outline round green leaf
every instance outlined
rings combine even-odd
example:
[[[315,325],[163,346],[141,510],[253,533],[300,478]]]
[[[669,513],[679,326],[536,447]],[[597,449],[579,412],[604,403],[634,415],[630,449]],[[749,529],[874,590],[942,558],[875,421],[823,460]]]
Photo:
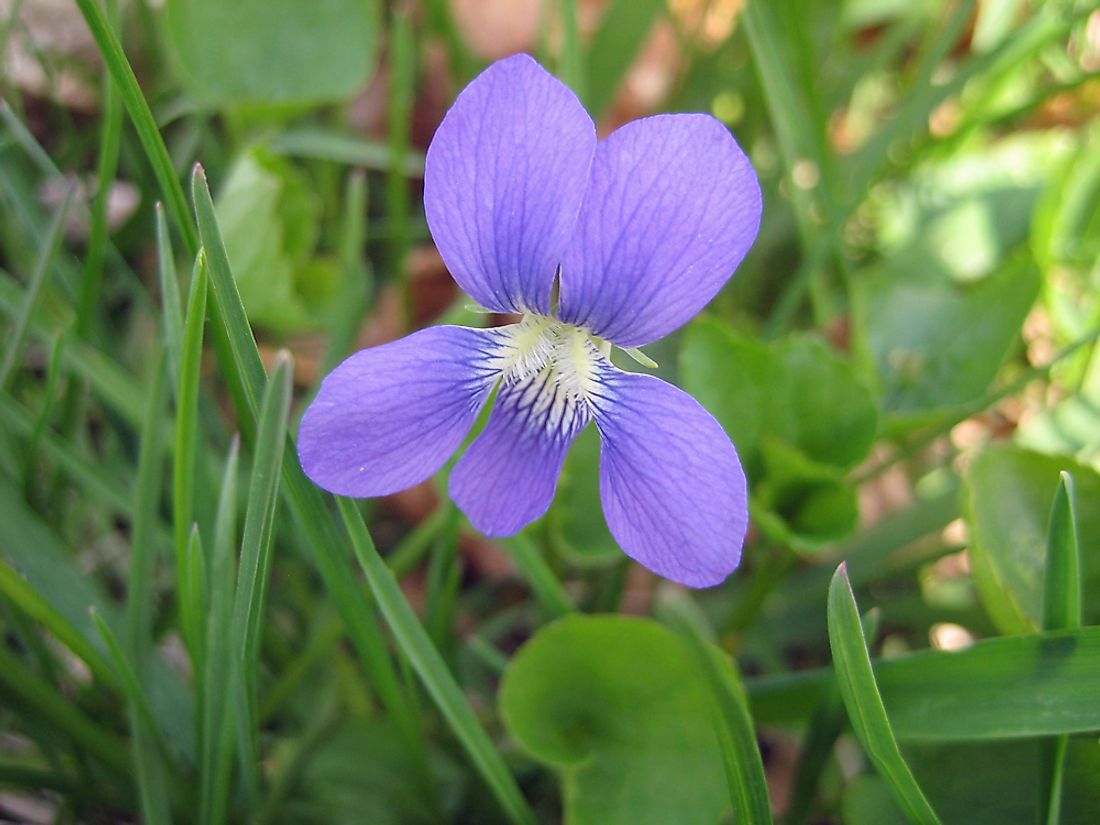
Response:
[[[714,825],[730,805],[712,702],[689,649],[678,637],[651,620],[633,617],[574,615],[547,626],[520,650],[505,673],[500,696],[501,711],[510,733],[535,757],[557,768],[562,775],[566,824],[576,825]]]
[[[377,14],[373,0],[231,0],[166,0],[167,39],[172,46],[181,78],[192,95],[205,105],[218,106],[301,104],[349,99],[365,82],[373,64]]]

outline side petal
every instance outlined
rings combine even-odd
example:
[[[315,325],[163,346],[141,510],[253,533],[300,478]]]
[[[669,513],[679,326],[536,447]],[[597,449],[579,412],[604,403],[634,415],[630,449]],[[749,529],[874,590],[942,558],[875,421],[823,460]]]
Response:
[[[626,554],[660,576],[691,587],[716,586],[737,567],[748,522],[746,479],[735,449],[717,421],[693,397],[653,376],[609,370],[602,376],[603,391],[596,402],[595,419],[602,438],[600,480],[602,505],[609,529]]]
[[[513,535],[546,512],[550,505],[568,448],[590,419],[587,406],[570,395],[553,379],[551,369],[522,381],[502,383],[488,423],[456,465],[450,477],[449,488],[451,497],[478,530],[489,536]]]
[[[551,291],[556,269],[580,208],[596,143],[594,125],[575,95],[528,56],[520,54],[494,63],[465,88],[445,117],[433,139],[426,156],[424,201],[427,221],[434,240],[450,272],[463,289],[486,308],[501,311],[549,313]]]
[[[748,160],[726,128],[708,114],[657,115],[625,124],[597,146],[590,183],[571,243],[562,260],[560,317],[626,348],[645,345],[674,331],[704,307],[733,273],[753,243],[758,230],[762,203],[758,180]]]
[[[304,472],[317,484],[332,493],[355,497],[381,496],[403,490],[432,476],[455,451],[471,428],[499,373],[494,355],[500,340],[495,331],[442,326],[422,330],[392,343],[370,348],[349,357],[324,379],[319,392],[303,416],[298,435],[298,454]]]

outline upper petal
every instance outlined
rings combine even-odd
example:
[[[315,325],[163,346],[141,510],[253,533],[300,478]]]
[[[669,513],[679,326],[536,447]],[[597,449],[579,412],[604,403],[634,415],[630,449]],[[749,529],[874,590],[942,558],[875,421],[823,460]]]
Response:
[[[336,494],[358,497],[380,496],[396,492],[428,479],[453,454],[468,433],[499,372],[495,355],[500,337],[495,331],[443,326],[426,329],[389,344],[366,349],[348,358],[325,378],[317,395],[303,416],[298,437],[298,453],[303,470],[316,484]]]
[[[449,484],[450,496],[478,530],[490,536],[512,535],[545,513],[551,503],[566,453],[573,440],[590,420],[589,409],[555,380],[551,367],[520,381],[502,381],[495,405],[485,428],[454,467]]]
[[[625,372],[608,369],[601,378],[603,389],[596,403],[595,419],[601,435],[601,499],[608,528],[628,556],[661,576],[693,588],[719,584],[738,564],[748,521],[746,479],[735,449],[717,421],[693,397],[653,376]]]
[[[462,288],[485,307],[499,311],[536,311],[547,315],[554,276],[583,198],[596,141],[593,123],[574,94],[528,56],[520,54],[494,63],[464,88],[437,131],[426,155],[424,202],[428,225],[445,264]]]
[[[591,178],[572,241],[562,260],[560,318],[583,326],[624,348],[645,345],[677,329],[706,305],[736,269],[756,237],[761,213],[761,195],[754,169],[728,130],[708,114],[658,115],[626,124],[598,145],[592,167]]]

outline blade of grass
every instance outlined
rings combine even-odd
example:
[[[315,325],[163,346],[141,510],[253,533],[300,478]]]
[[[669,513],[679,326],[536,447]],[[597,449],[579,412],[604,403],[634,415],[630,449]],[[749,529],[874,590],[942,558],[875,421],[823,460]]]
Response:
[[[584,56],[580,38],[577,14],[577,0],[559,0],[562,32],[562,45],[557,74],[564,84],[571,88],[580,100],[587,100],[586,75]]]
[[[681,634],[689,644],[697,664],[707,683],[713,700],[713,712],[716,717],[715,727],[722,753],[735,820],[744,825],[769,825],[773,822],[767,784],[762,760],[744,688],[732,662],[726,660],[722,651],[701,636],[699,628],[686,621],[678,622]]]
[[[257,681],[262,618],[265,606],[280,480],[279,470],[284,452],[293,376],[293,360],[285,350],[277,355],[261,402],[258,431],[244,522],[239,569],[231,622],[235,668],[235,691],[239,704],[238,739],[247,798],[251,804],[259,801]]]
[[[156,724],[147,698],[139,680],[114,634],[93,608],[90,617],[106,646],[117,670],[121,675],[128,706],[128,713],[132,739],[131,746],[134,769],[144,821],[153,825],[163,825],[170,822],[168,797],[166,793],[164,756],[170,752]]]
[[[522,534],[501,540],[520,571],[522,577],[531,588],[536,600],[550,618],[558,618],[572,612],[576,609],[572,601],[562,584],[533,543]]]
[[[306,544],[328,590],[342,617],[362,663],[383,704],[399,728],[414,759],[426,794],[437,794],[426,759],[419,714],[402,688],[371,607],[364,599],[349,565],[340,551],[347,544],[332,520],[320,492],[303,474],[293,449],[284,452],[282,467],[283,484],[293,515],[293,523],[304,532]],[[200,231],[208,254],[212,291],[218,311],[218,320],[211,319],[214,325],[222,324],[227,350],[233,355],[229,365],[243,389],[240,398],[236,398],[238,417],[247,438],[247,424],[255,419],[265,379],[262,363],[235,285],[219,232],[212,201],[201,169],[197,167],[192,186]],[[490,752],[491,772],[508,774],[503,762],[495,752]],[[523,822],[534,822],[533,815],[528,811]],[[467,705],[465,709],[472,719],[474,713]],[[519,795],[512,779],[513,794]]]
[[[392,13],[389,30],[390,79],[388,101],[388,129],[387,140],[390,162],[386,178],[386,216],[391,232],[388,247],[389,270],[397,275],[404,291],[406,282],[405,268],[409,233],[409,184],[402,167],[402,160],[408,152],[410,140],[410,117],[416,81],[416,45],[408,13],[399,3]]]
[[[123,677],[127,695],[134,768],[143,820],[151,825],[167,825],[170,821],[169,804],[165,781],[170,769],[165,761],[169,753],[161,731],[154,721],[138,675],[146,672],[152,647],[153,591],[153,571],[155,559],[155,527],[160,500],[163,463],[163,424],[168,392],[167,357],[159,347],[154,357],[154,369],[140,447],[130,555],[130,568],[126,606],[126,638],[132,668],[110,629],[93,610],[93,616],[97,629],[115,660],[116,668]]]
[[[1048,630],[1080,629],[1082,622],[1080,552],[1074,501],[1074,488],[1072,476],[1066,472],[1061,472],[1053,503],[1048,537],[1044,585],[1042,629]],[[1040,812],[1047,825],[1058,825],[1061,819],[1062,789],[1068,743],[1066,735],[1041,742],[1039,766],[1040,774]]]
[[[173,488],[172,494],[174,550],[181,630],[196,671],[201,670],[203,641],[201,631],[204,613],[200,609],[200,594],[192,592],[187,561],[194,507],[196,443],[198,436],[198,400],[204,324],[206,315],[208,277],[204,254],[201,250],[196,258],[187,307],[176,399],[176,424],[174,438]]]
[[[51,222],[19,307],[13,316],[13,327],[7,334],[7,340],[0,365],[0,392],[6,391],[25,342],[29,324],[47,275],[50,270],[55,256],[60,248],[68,215],[74,200],[74,189],[70,186],[66,193],[61,206],[56,212]]]
[[[117,171],[121,137],[122,111],[120,98],[114,82],[108,73],[102,78],[103,92],[99,151],[96,169],[96,191],[90,207],[89,231],[77,308],[76,334],[87,339],[97,319],[108,243],[107,202]],[[118,0],[107,0],[105,17],[112,28],[118,29]]]
[[[940,825],[940,821],[916,782],[898,747],[875,679],[857,606],[842,562],[834,576],[829,588],[828,617],[829,637],[838,684],[855,733],[878,772],[886,782],[893,797],[909,819],[917,825]]]
[[[402,650],[468,754],[480,771],[510,820],[520,825],[535,825],[537,820],[487,734],[480,725],[474,713],[416,615],[401,591],[394,576],[378,553],[353,500],[337,497],[337,504],[358,560],[376,600]]]
[[[172,377],[178,385],[184,345],[184,324],[174,256],[166,218],[162,204],[158,202],[155,207],[159,282],[163,315],[163,325]]]
[[[347,295],[342,297],[340,312],[332,325],[320,375],[327,375],[347,354],[355,345],[362,319],[369,305],[373,290],[372,275],[369,266],[362,256],[367,220],[367,181],[363,170],[356,170],[349,175],[345,195],[339,249]]]
[[[240,439],[234,436],[224,469],[215,520],[214,540],[209,581],[209,610],[206,628],[206,647],[208,658],[202,686],[199,779],[199,825],[220,825],[225,822],[228,803],[235,728],[226,710],[231,678],[233,589],[235,567],[237,487]]]
[[[33,587],[5,562],[0,561],[0,594],[11,604],[31,619],[42,624],[44,628],[86,665],[96,680],[116,691],[121,689],[121,683],[103,654],[89,641],[87,637],[61,614]]]
[[[153,574],[156,555],[156,530],[160,500],[163,464],[164,416],[168,386],[166,357],[161,349],[154,357],[154,367],[145,419],[141,431],[141,441],[135,490],[134,519],[131,534],[130,566],[126,607],[126,628],[127,648],[138,673],[144,672],[152,644],[153,602]]]
[[[395,159],[388,145],[378,142],[367,141],[355,136],[312,128],[300,128],[286,131],[273,138],[268,146],[271,150],[282,154],[338,162],[377,171],[388,171],[396,165],[404,176],[411,178],[422,177],[424,172],[424,156],[406,146],[405,151]]]
[[[130,777],[131,767],[125,743],[112,733],[96,724],[50,684],[34,673],[4,645],[0,645],[0,693],[8,707],[19,708],[24,715],[38,718],[52,730],[60,732],[112,771],[118,777],[124,779]]]
[[[599,120],[613,100],[622,80],[648,36],[650,30],[666,5],[660,0],[614,0],[605,10],[587,51],[586,57],[587,71],[584,86],[588,96],[581,98],[595,119]]]
[[[104,12],[95,0],[74,0],[88,26],[133,123],[165,199],[169,211],[191,257],[197,253],[199,244],[196,229],[190,219],[183,188],[175,174],[171,159],[151,111],[119,41]]]

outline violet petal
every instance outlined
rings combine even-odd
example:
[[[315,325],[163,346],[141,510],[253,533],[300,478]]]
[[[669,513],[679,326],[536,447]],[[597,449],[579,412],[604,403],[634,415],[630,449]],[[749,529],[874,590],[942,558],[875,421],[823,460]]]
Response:
[[[468,434],[498,375],[491,355],[499,345],[499,337],[491,331],[443,325],[423,330],[396,341],[361,351],[347,359],[325,378],[317,395],[303,416],[298,437],[298,453],[304,471],[313,481],[330,492],[353,497],[373,497],[397,492],[427,479],[445,463]]]
[[[587,183],[595,142],[594,125],[575,95],[528,56],[520,54],[494,63],[462,91],[434,136],[426,156],[424,201],[428,226],[445,263],[459,286],[489,310],[548,313],[554,274],[572,230]]]
[[[487,425],[456,465],[451,475],[449,487],[451,497],[478,530],[489,536],[512,535],[545,513],[551,503],[567,449],[589,420],[587,407],[568,397],[546,371],[524,381],[502,384]]]
[[[649,117],[626,124],[598,145],[592,166],[591,179],[572,240],[562,260],[560,318],[580,325],[626,349],[651,343],[678,328],[705,306],[734,272],[756,237],[761,213],[761,196],[755,172],[727,128],[709,115],[680,114]]]
[[[697,401],[679,389],[653,376],[607,369],[601,379],[604,389],[596,403],[595,419],[602,438],[600,479],[602,505],[609,529],[626,554],[659,575],[690,587],[716,586],[737,567],[748,522],[746,480],[736,450],[719,424]]]

